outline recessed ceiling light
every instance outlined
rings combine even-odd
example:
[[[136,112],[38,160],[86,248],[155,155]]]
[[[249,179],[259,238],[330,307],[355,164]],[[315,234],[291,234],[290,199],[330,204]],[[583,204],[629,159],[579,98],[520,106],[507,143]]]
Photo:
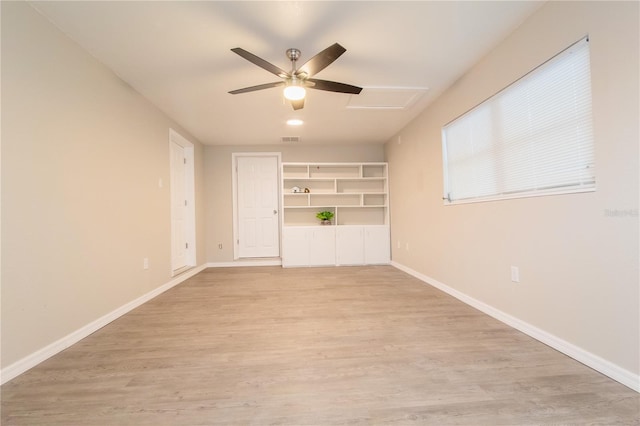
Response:
[[[287,120],[287,125],[294,126],[299,126],[303,124],[303,121],[299,119],[291,119]]]

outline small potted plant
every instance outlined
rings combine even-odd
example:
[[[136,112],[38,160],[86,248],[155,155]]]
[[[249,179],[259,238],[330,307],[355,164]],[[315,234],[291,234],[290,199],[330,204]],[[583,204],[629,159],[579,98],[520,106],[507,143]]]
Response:
[[[316,214],[316,217],[321,220],[321,224],[324,225],[331,225],[331,219],[333,218],[334,214],[333,212],[329,211],[321,211]]]

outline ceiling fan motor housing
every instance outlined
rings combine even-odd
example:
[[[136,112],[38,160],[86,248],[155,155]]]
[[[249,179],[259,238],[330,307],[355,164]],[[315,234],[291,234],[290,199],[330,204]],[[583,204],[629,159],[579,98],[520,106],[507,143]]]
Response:
[[[286,53],[287,57],[292,61],[296,61],[300,58],[301,54],[301,50],[295,48],[291,48],[286,51]]]

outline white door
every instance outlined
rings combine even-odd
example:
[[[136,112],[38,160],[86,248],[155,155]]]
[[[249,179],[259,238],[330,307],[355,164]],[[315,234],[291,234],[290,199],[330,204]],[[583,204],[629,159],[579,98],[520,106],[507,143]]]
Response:
[[[188,250],[186,226],[187,228],[187,210],[185,148],[172,141],[171,140],[170,145],[171,192],[171,214],[172,270],[175,271],[187,266]]]
[[[236,165],[237,179],[238,249],[239,257],[244,258],[267,257],[280,257],[279,240],[279,233],[278,158],[274,156],[238,156]]]

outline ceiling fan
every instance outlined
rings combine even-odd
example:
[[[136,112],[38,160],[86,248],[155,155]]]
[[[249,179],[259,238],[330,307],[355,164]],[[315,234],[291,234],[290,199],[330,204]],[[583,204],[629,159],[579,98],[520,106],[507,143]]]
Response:
[[[230,91],[231,95],[284,86],[284,97],[290,100],[294,111],[304,107],[305,88],[334,92],[353,94],[359,94],[362,88],[348,84],[325,80],[316,79],[311,77],[327,67],[347,50],[339,44],[335,43],[322,51],[298,68],[296,68],[296,62],[300,57],[301,51],[292,47],[285,52],[291,63],[291,71],[286,71],[239,47],[230,50],[256,65],[280,77],[283,81],[263,84]]]

